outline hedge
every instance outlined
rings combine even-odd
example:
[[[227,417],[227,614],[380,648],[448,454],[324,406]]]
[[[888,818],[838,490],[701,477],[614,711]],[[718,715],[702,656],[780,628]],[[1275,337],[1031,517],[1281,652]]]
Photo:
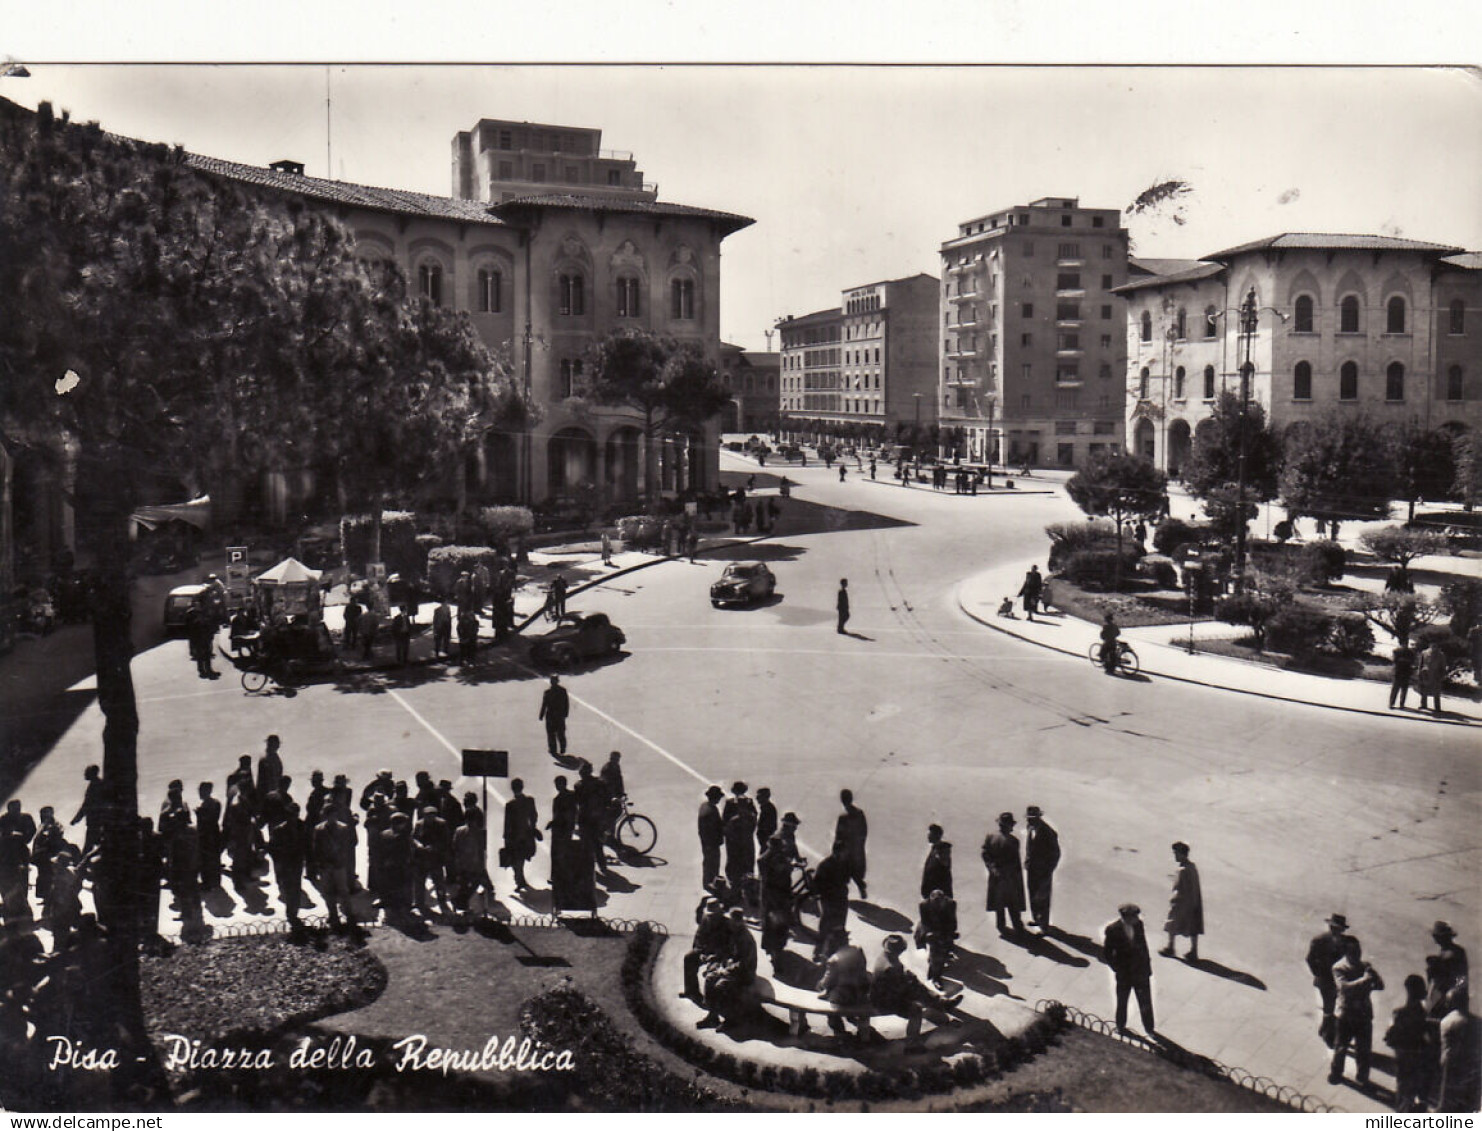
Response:
[[[630,515],[616,519],[617,530],[624,550],[646,549],[658,546],[662,543],[664,519],[650,515]]]
[[[438,546],[427,555],[427,579],[429,589],[440,598],[450,597],[460,573],[472,570],[482,561],[492,573],[500,556],[500,551],[488,546],[454,546]]]
[[[417,545],[416,516],[410,511],[383,511],[381,517],[381,561],[385,563],[387,573],[420,578],[425,575],[426,555]],[[340,521],[340,538],[344,564],[353,576],[367,576],[373,532],[373,515],[346,515]]]
[[[1090,521],[1082,523],[1059,523],[1046,526],[1044,530],[1050,541],[1049,567],[1053,573],[1060,571],[1064,562],[1076,552],[1098,549],[1115,548],[1116,529],[1113,523]]]
[[[480,511],[480,519],[489,539],[493,543],[508,543],[518,537],[527,536],[534,531],[534,517],[530,508],[522,506],[485,506]]]
[[[1302,605],[1286,605],[1271,616],[1266,625],[1266,643],[1276,651],[1287,652],[1298,658],[1321,654],[1357,658],[1371,653],[1375,642],[1372,630],[1362,617],[1347,615],[1336,616]]]
[[[1331,539],[1307,543],[1303,546],[1300,560],[1302,569],[1308,578],[1315,584],[1322,585],[1342,579],[1347,563],[1347,550],[1339,543]]]
[[[1082,550],[1072,553],[1066,559],[1061,572],[1072,583],[1085,588],[1112,589],[1116,583],[1118,554],[1114,546],[1103,546],[1094,549]],[[1124,581],[1134,576],[1139,559],[1136,549],[1124,546],[1121,557],[1121,576]]]
[[[1153,540],[1154,549],[1160,553],[1171,556],[1182,546],[1199,543],[1203,530],[1182,520],[1170,517],[1159,523],[1154,533]]]

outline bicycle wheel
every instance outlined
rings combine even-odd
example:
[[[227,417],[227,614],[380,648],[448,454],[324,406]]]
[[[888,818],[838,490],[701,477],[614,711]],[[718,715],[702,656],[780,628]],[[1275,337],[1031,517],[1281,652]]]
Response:
[[[1117,665],[1119,673],[1126,676],[1134,676],[1138,674],[1140,667],[1138,657],[1131,647],[1123,645],[1119,652]]]
[[[256,693],[262,691],[268,683],[268,677],[265,671],[258,670],[246,670],[241,673],[241,683],[244,690],[250,693]]]
[[[1102,646],[1098,641],[1091,644],[1088,650],[1088,659],[1094,664],[1099,666],[1102,662]]]
[[[644,815],[638,814],[627,814],[619,823],[616,830],[618,843],[624,849],[643,856],[651,851],[656,844],[657,832],[654,822]]]

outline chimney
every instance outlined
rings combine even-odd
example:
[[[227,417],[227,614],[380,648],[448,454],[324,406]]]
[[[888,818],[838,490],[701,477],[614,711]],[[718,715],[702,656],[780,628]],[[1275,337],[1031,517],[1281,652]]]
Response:
[[[270,164],[269,168],[274,171],[292,175],[301,176],[305,173],[303,163],[285,159],[281,159]]]

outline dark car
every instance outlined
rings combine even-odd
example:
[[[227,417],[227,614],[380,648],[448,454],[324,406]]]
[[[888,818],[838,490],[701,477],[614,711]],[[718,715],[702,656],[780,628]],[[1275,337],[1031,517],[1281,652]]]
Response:
[[[771,597],[776,590],[776,579],[767,565],[761,562],[739,563],[728,564],[720,579],[710,587],[711,604],[716,607],[728,604],[746,604]]]
[[[581,659],[616,654],[626,642],[625,634],[602,613],[568,613],[559,626],[533,640],[530,652],[532,660],[540,664],[565,669],[573,666]]]

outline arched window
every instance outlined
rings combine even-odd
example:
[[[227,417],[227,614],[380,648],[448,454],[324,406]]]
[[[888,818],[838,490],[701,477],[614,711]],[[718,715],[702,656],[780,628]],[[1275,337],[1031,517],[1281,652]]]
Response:
[[[419,294],[426,299],[434,306],[442,306],[442,284],[443,276],[442,267],[435,263],[424,263],[419,266],[418,273]]]
[[[1185,390],[1186,372],[1185,367],[1181,366],[1176,368],[1175,377],[1175,390],[1174,395],[1176,400],[1181,400],[1185,399]]]
[[[1293,390],[1293,400],[1312,400],[1312,369],[1310,363],[1302,361],[1297,363],[1294,369]]]
[[[640,317],[640,289],[638,277],[630,276],[620,276],[617,280],[617,305],[616,312],[618,317]]]
[[[1312,333],[1314,329],[1313,324],[1314,305],[1312,297],[1308,295],[1302,295],[1297,297],[1295,304],[1294,325],[1294,332],[1303,333]]]
[[[1453,365],[1448,369],[1446,387],[1446,399],[1450,401],[1459,401],[1465,398],[1464,374],[1461,366]]]
[[[1386,333],[1393,334],[1402,334],[1406,332],[1406,306],[1404,298],[1400,296],[1393,296],[1388,301],[1386,307]]]
[[[559,392],[563,398],[579,395],[583,390],[583,361],[579,359],[562,359],[560,363],[560,381]]]
[[[1205,340],[1217,338],[1218,329],[1218,312],[1214,306],[1208,306],[1204,312],[1204,336]]]
[[[572,273],[559,275],[559,285],[558,308],[559,314],[566,316],[577,316],[585,314],[585,295],[584,278],[581,274]]]
[[[477,272],[477,286],[476,307],[479,312],[501,312],[502,277],[500,271],[484,268]]]
[[[1140,340],[1144,342],[1150,342],[1152,339],[1152,321],[1150,312],[1144,310],[1141,315],[1140,330]]]
[[[1404,365],[1398,362],[1393,362],[1386,368],[1386,401],[1404,401],[1404,386],[1405,370]]]
[[[1348,295],[1341,300],[1339,333],[1360,333],[1360,305],[1359,298],[1354,295]]]
[[[1139,399],[1145,400],[1149,398],[1150,375],[1150,371],[1148,367],[1143,367],[1140,372],[1139,377]]]
[[[1187,317],[1185,308],[1181,307],[1177,310],[1175,326],[1175,338],[1178,340],[1186,340],[1186,328]]]
[[[1350,361],[1344,363],[1340,370],[1339,395],[1340,400],[1349,401],[1358,399],[1358,368],[1355,362]]]
[[[1215,371],[1214,366],[1210,365],[1205,367],[1203,374],[1203,400],[1213,400],[1215,396]]]
[[[694,282],[689,279],[674,279],[671,283],[671,317],[675,319],[691,319],[695,318],[694,309]]]
[[[1451,301],[1449,305],[1449,333],[1455,335],[1461,335],[1465,333],[1465,301],[1459,298]]]

